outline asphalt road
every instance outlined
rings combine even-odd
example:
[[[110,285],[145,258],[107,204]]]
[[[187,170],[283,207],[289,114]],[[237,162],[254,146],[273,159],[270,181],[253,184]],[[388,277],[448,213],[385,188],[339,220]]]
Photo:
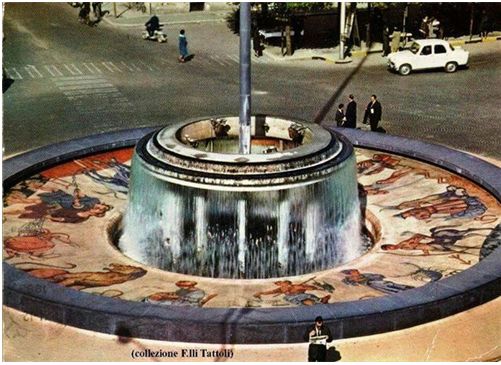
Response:
[[[141,28],[113,26],[104,22],[93,28],[77,23],[77,10],[64,3],[5,3],[4,23],[3,68],[14,82],[4,94],[3,135],[4,158],[48,144],[108,131],[144,126],[158,126],[188,118],[229,114],[238,115],[239,105],[238,64],[238,38],[223,23],[186,24],[190,51],[196,56],[191,62],[182,65],[177,62],[176,35],[180,26],[166,28],[170,40],[167,45],[140,39]],[[345,101],[349,93],[355,94],[358,100],[359,124],[370,94],[376,93],[383,106],[383,127],[391,134],[426,140],[494,158],[501,159],[500,139],[501,123],[498,102],[501,98],[501,41],[484,44],[465,45],[471,53],[470,68],[449,75],[441,71],[420,73],[402,77],[387,71],[382,57],[378,53],[347,65],[337,65],[321,61],[278,62],[266,57],[253,60],[252,69],[253,94],[252,111],[319,121],[331,126],[337,104]]]

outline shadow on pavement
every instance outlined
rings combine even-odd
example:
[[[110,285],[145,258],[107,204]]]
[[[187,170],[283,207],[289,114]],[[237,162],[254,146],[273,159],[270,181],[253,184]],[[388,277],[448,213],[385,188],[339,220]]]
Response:
[[[314,118],[314,123],[319,124],[323,121],[335,103],[337,99],[343,92],[351,80],[364,64],[368,56],[366,55],[357,66],[346,78],[341,84],[331,97]]]
[[[6,75],[5,71],[3,71],[3,75],[2,84],[3,93],[5,93],[14,82],[15,80],[10,78]]]
[[[194,59],[195,55],[196,54],[192,54],[188,55],[188,56],[184,58],[184,62],[188,62]]]
[[[334,347],[336,346],[331,345],[327,351],[326,356],[326,361],[329,362],[336,362],[340,360],[341,360],[341,355],[339,351]]]

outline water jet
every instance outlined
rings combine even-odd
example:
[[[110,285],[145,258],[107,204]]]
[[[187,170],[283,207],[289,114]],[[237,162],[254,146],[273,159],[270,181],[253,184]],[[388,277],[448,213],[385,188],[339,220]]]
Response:
[[[297,275],[327,269],[354,259],[363,252],[354,150],[349,141],[340,135],[317,125],[300,121],[262,115],[252,118],[251,129],[252,135],[251,154],[239,154],[239,125],[237,117],[222,117],[178,123],[146,136],[136,146],[132,164],[129,203],[124,221],[124,233],[118,245],[126,255],[144,264],[170,271],[203,276],[229,278],[262,278]]]

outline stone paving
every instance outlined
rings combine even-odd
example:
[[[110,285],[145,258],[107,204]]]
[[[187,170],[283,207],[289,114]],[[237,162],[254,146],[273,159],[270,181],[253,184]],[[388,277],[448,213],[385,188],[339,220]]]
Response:
[[[56,323],[9,308],[4,308],[3,312],[5,335],[3,340],[4,360],[9,361],[174,361],[270,361],[290,362],[295,361],[307,361],[308,343],[303,343],[264,345],[217,345],[123,338],[116,336],[88,331]],[[334,360],[331,356],[335,350],[343,361],[499,361],[501,357],[501,349],[499,345],[500,322],[492,319],[499,315],[500,298],[476,308],[441,320],[395,332],[335,341],[329,345],[328,360]],[[222,350],[231,351],[232,357],[202,357],[202,349],[209,351]],[[135,350],[137,354],[148,350],[152,351],[149,356],[134,359],[131,354]],[[152,357],[155,352],[169,353],[177,352],[177,357]],[[193,356],[182,356],[183,352],[190,349],[200,350]]]

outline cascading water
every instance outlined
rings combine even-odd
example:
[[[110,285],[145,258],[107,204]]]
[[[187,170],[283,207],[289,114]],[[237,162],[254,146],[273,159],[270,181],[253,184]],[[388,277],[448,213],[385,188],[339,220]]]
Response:
[[[229,278],[264,278],[297,275],[329,268],[354,259],[363,253],[355,160],[352,147],[333,138],[331,134],[317,126],[309,126],[313,138],[307,139],[309,146],[299,146],[267,155],[246,155],[247,161],[242,162],[241,155],[229,154],[224,156],[237,162],[222,161],[204,150],[189,147],[179,141],[180,129],[183,133],[190,129],[175,128],[177,137],[166,139],[169,133],[162,131],[138,144],[132,163],[129,203],[123,222],[123,233],[119,243],[120,249],[128,256],[143,263],[169,271],[202,276]],[[283,146],[284,128],[291,123],[267,118],[272,130],[267,132],[266,147],[273,141],[278,146]],[[198,140],[207,141],[207,137],[198,127]],[[319,134],[324,137],[316,141]]]

